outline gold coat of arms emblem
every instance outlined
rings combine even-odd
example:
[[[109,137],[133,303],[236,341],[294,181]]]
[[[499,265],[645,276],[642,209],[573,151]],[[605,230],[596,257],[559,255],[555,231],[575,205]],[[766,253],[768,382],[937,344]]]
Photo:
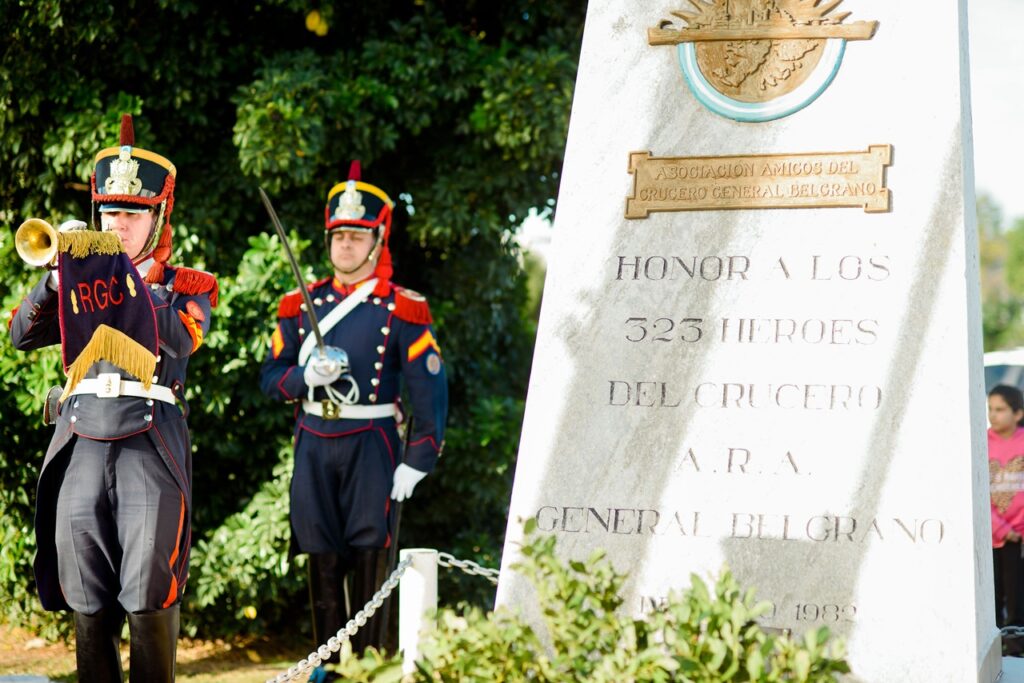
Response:
[[[790,115],[816,99],[832,82],[841,64],[847,41],[871,39],[877,29],[877,21],[843,22],[851,13],[835,11],[843,0],[690,0],[692,8],[669,13],[676,19],[666,19],[648,30],[648,43],[657,46],[678,46],[680,63],[689,88],[703,105],[716,113],[736,120],[754,122],[771,120]]]

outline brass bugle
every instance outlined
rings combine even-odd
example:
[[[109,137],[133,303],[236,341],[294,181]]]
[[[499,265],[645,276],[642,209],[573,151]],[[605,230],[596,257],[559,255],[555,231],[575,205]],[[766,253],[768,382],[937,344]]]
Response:
[[[34,218],[29,218],[20,225],[16,232],[15,239],[15,247],[21,259],[30,265],[40,267],[56,267],[57,262],[58,240],[57,232],[50,223],[42,219]]]

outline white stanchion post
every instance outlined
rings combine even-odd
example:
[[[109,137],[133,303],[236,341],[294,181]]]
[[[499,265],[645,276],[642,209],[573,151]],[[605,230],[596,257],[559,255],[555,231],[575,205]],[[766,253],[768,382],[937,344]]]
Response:
[[[437,582],[438,552],[433,549],[402,549],[400,553],[400,561],[412,556],[412,563],[402,576],[399,585],[399,647],[403,654],[403,672],[407,674],[415,670],[415,662],[419,657],[419,641],[424,632],[433,628],[435,622],[426,615],[437,608]]]

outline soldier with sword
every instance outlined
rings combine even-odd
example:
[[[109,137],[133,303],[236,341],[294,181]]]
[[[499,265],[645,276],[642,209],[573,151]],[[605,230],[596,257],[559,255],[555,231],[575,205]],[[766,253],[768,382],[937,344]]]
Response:
[[[396,543],[397,506],[434,467],[441,453],[447,409],[446,373],[426,298],[393,282],[388,240],[394,203],[382,189],[361,180],[359,161],[353,162],[347,181],[335,185],[328,194],[325,216],[325,244],[333,269],[333,275],[306,286],[269,201],[262,195],[298,279],[299,288],[281,298],[277,323],[261,373],[261,390],[271,398],[297,404],[291,501],[292,541],[297,552],[309,554],[309,577],[315,639],[319,645],[341,628],[376,592],[387,576],[389,551]],[[385,610],[379,611],[352,639],[356,653],[370,645],[380,648],[384,636]],[[412,413],[404,448],[396,428],[403,416],[398,402],[403,382]],[[319,669],[310,681],[332,680],[335,674]]]

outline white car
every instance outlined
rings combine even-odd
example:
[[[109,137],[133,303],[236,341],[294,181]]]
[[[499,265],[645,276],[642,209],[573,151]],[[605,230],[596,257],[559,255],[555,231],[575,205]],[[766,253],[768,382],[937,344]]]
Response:
[[[988,352],[984,354],[984,369],[986,393],[999,384],[1007,384],[1024,390],[1024,347],[1014,349]]]

